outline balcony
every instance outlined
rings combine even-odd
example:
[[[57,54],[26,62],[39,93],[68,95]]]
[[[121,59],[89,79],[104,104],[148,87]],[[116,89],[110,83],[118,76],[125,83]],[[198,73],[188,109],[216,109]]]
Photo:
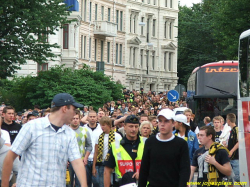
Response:
[[[111,22],[105,21],[94,21],[94,34],[97,35],[102,35],[108,37],[116,37],[117,35],[117,24]]]

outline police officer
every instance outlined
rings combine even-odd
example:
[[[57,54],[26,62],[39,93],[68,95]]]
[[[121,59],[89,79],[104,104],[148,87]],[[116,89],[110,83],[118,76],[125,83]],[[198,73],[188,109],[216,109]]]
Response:
[[[132,182],[136,182],[139,178],[139,173],[144,146],[144,142],[146,139],[141,137],[138,135],[139,129],[139,119],[134,115],[130,115],[125,119],[125,123],[124,128],[126,135],[120,142],[113,142],[109,151],[105,159],[104,166],[105,164],[104,175],[104,187],[110,187],[110,178],[113,168],[115,168],[115,172],[118,179],[118,183],[113,186],[118,186],[127,184]]]

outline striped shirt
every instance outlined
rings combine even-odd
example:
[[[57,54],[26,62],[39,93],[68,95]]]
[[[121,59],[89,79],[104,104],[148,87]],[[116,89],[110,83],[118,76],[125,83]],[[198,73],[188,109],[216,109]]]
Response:
[[[66,185],[65,181],[67,162],[70,161],[81,158],[78,145],[76,138],[75,133],[71,128],[66,125],[64,125],[56,132],[51,125],[47,115],[46,117],[36,119],[29,122],[23,127],[17,136],[10,149],[17,154],[22,156],[21,163],[19,169],[17,180],[17,187],[33,187],[37,186],[42,187],[48,186],[53,187],[61,187]]]

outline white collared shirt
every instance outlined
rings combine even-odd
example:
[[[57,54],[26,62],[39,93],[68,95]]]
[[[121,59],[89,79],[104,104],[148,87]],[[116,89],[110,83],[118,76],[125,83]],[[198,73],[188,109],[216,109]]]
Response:
[[[90,132],[92,143],[92,150],[88,158],[89,161],[93,161],[94,154],[95,148],[96,137],[97,139],[101,134],[103,132],[99,123],[95,124],[97,125],[95,129],[93,131],[88,125],[84,126],[88,129],[89,134]]]
[[[21,131],[18,134],[10,149],[17,154],[22,156],[18,174],[17,183],[19,187],[30,187],[36,186],[43,187],[47,186],[54,187],[61,187],[66,185],[65,181],[67,162],[70,161],[70,162],[76,159],[81,158],[79,151],[78,144],[76,138],[75,133],[68,125],[64,125],[56,132],[53,127],[52,127],[47,115],[46,117],[36,119],[30,121],[22,127]]]

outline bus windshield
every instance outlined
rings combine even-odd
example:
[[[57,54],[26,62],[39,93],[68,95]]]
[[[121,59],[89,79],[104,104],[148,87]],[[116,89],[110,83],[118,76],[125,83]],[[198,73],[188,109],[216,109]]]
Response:
[[[225,118],[228,113],[232,113],[237,114],[237,95],[238,73],[238,61],[220,61],[222,62],[217,62],[206,64],[194,70],[188,81],[188,89],[187,91],[188,95],[187,104],[188,102],[188,107],[192,109],[195,116],[194,120],[196,124],[200,127],[204,125],[203,119],[207,116],[211,118],[219,115]]]
[[[230,97],[230,95],[233,96],[237,97],[237,85],[238,67],[232,66],[226,66],[220,67],[222,66],[218,66],[216,67],[207,67],[199,69],[199,72],[197,72],[197,86],[196,95],[201,97],[208,96],[218,96],[222,95]]]

